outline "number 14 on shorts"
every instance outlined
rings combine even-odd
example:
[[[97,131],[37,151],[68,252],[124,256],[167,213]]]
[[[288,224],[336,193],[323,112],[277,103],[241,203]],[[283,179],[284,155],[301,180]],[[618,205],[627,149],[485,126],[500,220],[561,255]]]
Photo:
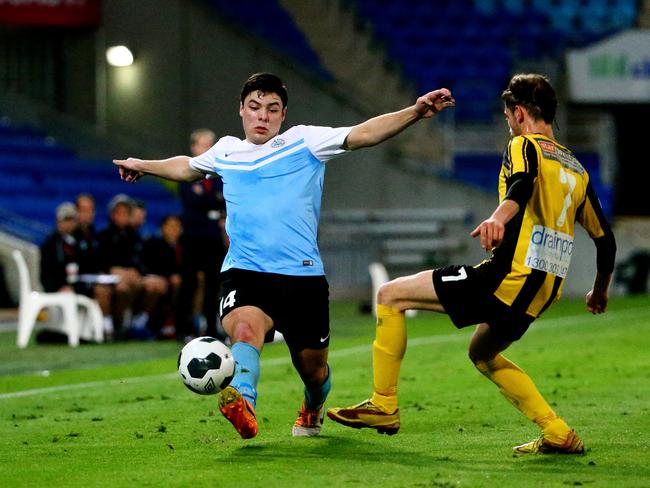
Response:
[[[220,309],[218,314],[223,315],[223,312],[224,308],[233,308],[235,304],[235,300],[236,290],[231,290],[226,296],[221,299],[219,307]]]

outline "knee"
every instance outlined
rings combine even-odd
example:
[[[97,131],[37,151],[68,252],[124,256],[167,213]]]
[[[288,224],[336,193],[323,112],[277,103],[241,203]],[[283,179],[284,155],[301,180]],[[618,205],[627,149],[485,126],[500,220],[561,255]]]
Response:
[[[477,363],[481,361],[480,355],[479,355],[477,350],[470,345],[468,349],[468,356],[471,362],[477,367]]]
[[[110,300],[110,299],[112,295],[112,290],[109,286],[103,285],[96,285],[94,288],[94,293],[95,297],[98,301],[105,300]]]
[[[489,377],[490,370],[488,362],[482,360],[477,358],[470,355],[470,359],[472,362],[474,366],[479,372],[485,376]]]
[[[119,295],[123,295],[127,294],[131,292],[131,287],[129,283],[125,281],[121,281],[116,285],[115,290],[115,292]]]
[[[121,281],[117,284],[116,291],[119,293],[136,293],[141,291],[144,285],[142,278],[133,274],[126,274],[121,277]]]
[[[469,358],[472,362],[478,371],[487,376],[490,373],[492,361],[495,357],[486,357],[485,354],[481,354],[478,348],[474,348],[470,346],[468,353]]]
[[[233,342],[245,342],[253,345],[257,347],[260,342],[263,343],[264,339],[263,331],[261,332],[256,328],[253,327],[250,322],[244,321],[239,321],[234,327],[232,337]]]
[[[377,293],[377,303],[382,305],[389,306],[395,306],[395,299],[396,295],[395,293],[396,289],[396,285],[394,281],[390,281],[381,285]]]
[[[161,277],[152,277],[144,280],[144,287],[146,292],[150,294],[157,295],[162,295],[166,294],[168,289],[168,285],[165,279]]]

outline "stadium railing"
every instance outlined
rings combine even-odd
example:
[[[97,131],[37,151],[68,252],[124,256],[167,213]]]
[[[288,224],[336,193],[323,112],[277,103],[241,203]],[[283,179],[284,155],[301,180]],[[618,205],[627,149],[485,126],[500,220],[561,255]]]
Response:
[[[472,217],[467,210],[458,208],[439,209],[421,208],[391,208],[387,209],[347,209],[322,211],[319,242],[333,296],[352,298],[367,298],[371,285],[367,267],[373,262],[381,262],[394,276],[421,270],[425,268],[449,263],[465,248],[458,228],[467,224]]]

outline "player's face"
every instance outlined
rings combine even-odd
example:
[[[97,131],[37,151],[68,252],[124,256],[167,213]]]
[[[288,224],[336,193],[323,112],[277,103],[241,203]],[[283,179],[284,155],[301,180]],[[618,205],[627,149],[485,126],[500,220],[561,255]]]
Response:
[[[503,113],[504,113],[506,121],[508,125],[511,137],[521,135],[521,129],[520,125],[517,120],[517,116],[516,112],[518,107],[515,107],[515,111],[510,110],[506,105]]]
[[[279,133],[281,125],[285,118],[286,110],[279,95],[275,93],[262,92],[258,90],[248,94],[240,106],[240,117],[241,115],[246,140],[254,144],[264,144]]]

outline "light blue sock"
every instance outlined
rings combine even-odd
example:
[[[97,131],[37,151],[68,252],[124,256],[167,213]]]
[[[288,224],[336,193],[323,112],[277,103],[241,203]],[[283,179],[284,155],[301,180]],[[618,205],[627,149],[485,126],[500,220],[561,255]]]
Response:
[[[230,347],[231,348],[236,364],[235,374],[230,384],[236,389],[255,407],[257,396],[257,386],[260,374],[260,353],[253,345],[243,342],[239,342]]]
[[[327,367],[328,369],[327,379],[319,386],[310,388],[305,387],[304,391],[305,401],[305,408],[309,410],[320,410],[324,404],[331,389],[331,369],[328,363]]]

